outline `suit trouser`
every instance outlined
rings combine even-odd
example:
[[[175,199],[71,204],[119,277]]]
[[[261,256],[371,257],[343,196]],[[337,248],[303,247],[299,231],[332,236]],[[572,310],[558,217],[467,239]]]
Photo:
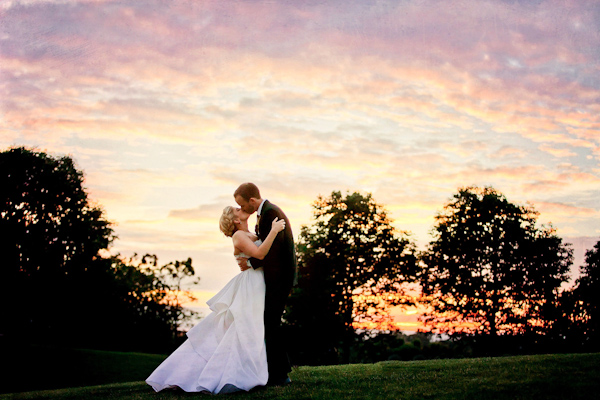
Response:
[[[267,287],[265,297],[265,309],[264,314],[265,336],[269,377],[269,382],[276,382],[286,378],[291,369],[291,367],[287,353],[281,325],[281,320],[285,307],[285,303],[289,295],[291,289],[287,291],[279,289],[271,290]]]

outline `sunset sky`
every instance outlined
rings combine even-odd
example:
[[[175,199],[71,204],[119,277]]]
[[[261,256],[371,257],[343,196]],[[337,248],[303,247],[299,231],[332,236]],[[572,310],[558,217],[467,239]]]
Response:
[[[311,222],[311,202],[335,190],[368,192],[391,213],[396,229],[410,231],[422,250],[429,239],[435,215],[462,186],[492,186],[517,204],[529,203],[540,212],[539,223],[552,223],[561,237],[575,244],[578,260],[600,237],[600,1],[557,1],[435,1],[431,0],[351,1],[200,0],[196,1],[29,0],[0,2],[0,149],[27,145],[57,156],[69,154],[84,172],[90,198],[103,207],[118,236],[111,250],[129,256],[134,253],[157,253],[160,263],[190,257],[202,281],[194,289],[204,302],[238,272],[230,240],[219,233],[218,220],[223,207],[234,204],[232,194],[240,182],[254,181],[265,197],[284,208],[297,236],[301,226]]]

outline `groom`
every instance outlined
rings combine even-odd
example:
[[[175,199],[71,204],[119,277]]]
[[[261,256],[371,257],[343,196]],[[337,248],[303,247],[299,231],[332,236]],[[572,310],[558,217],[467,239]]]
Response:
[[[281,327],[281,320],[284,310],[286,301],[296,278],[297,267],[295,250],[291,227],[288,219],[280,208],[266,200],[262,200],[258,187],[252,183],[242,183],[234,193],[235,200],[244,212],[251,214],[257,211],[257,220],[256,233],[259,238],[264,241],[270,232],[272,221],[276,218],[285,220],[285,229],[278,234],[270,250],[262,261],[251,257],[250,261],[253,268],[263,267],[266,286],[264,319],[266,348],[269,377],[267,385],[283,385],[291,382],[287,374],[291,371],[290,363],[285,349],[283,333]]]

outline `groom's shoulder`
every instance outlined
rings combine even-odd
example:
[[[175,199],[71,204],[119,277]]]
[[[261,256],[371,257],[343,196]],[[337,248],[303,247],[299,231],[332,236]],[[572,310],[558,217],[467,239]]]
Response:
[[[278,207],[268,200],[265,200],[264,204],[263,205],[263,209],[262,207],[263,212],[268,211],[273,209],[277,209]]]
[[[276,212],[282,212],[281,208],[276,205],[272,203],[267,200],[265,203],[263,210],[272,210]]]
[[[283,210],[279,207],[276,205],[272,205],[271,212],[279,218],[286,219],[287,219],[287,217]]]

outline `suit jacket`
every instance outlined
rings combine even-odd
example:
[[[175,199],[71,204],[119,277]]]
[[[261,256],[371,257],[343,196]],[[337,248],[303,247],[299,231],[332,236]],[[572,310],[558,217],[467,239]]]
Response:
[[[265,200],[261,212],[260,220],[257,226],[257,234],[261,240],[265,240],[271,230],[272,222],[275,218],[284,219],[286,224],[285,229],[278,233],[268,253],[262,261],[254,258],[250,259],[251,264],[254,268],[263,267],[267,290],[272,289],[279,288],[284,291],[289,289],[296,283],[297,275],[297,265],[294,241],[290,223],[287,217],[279,207]]]

